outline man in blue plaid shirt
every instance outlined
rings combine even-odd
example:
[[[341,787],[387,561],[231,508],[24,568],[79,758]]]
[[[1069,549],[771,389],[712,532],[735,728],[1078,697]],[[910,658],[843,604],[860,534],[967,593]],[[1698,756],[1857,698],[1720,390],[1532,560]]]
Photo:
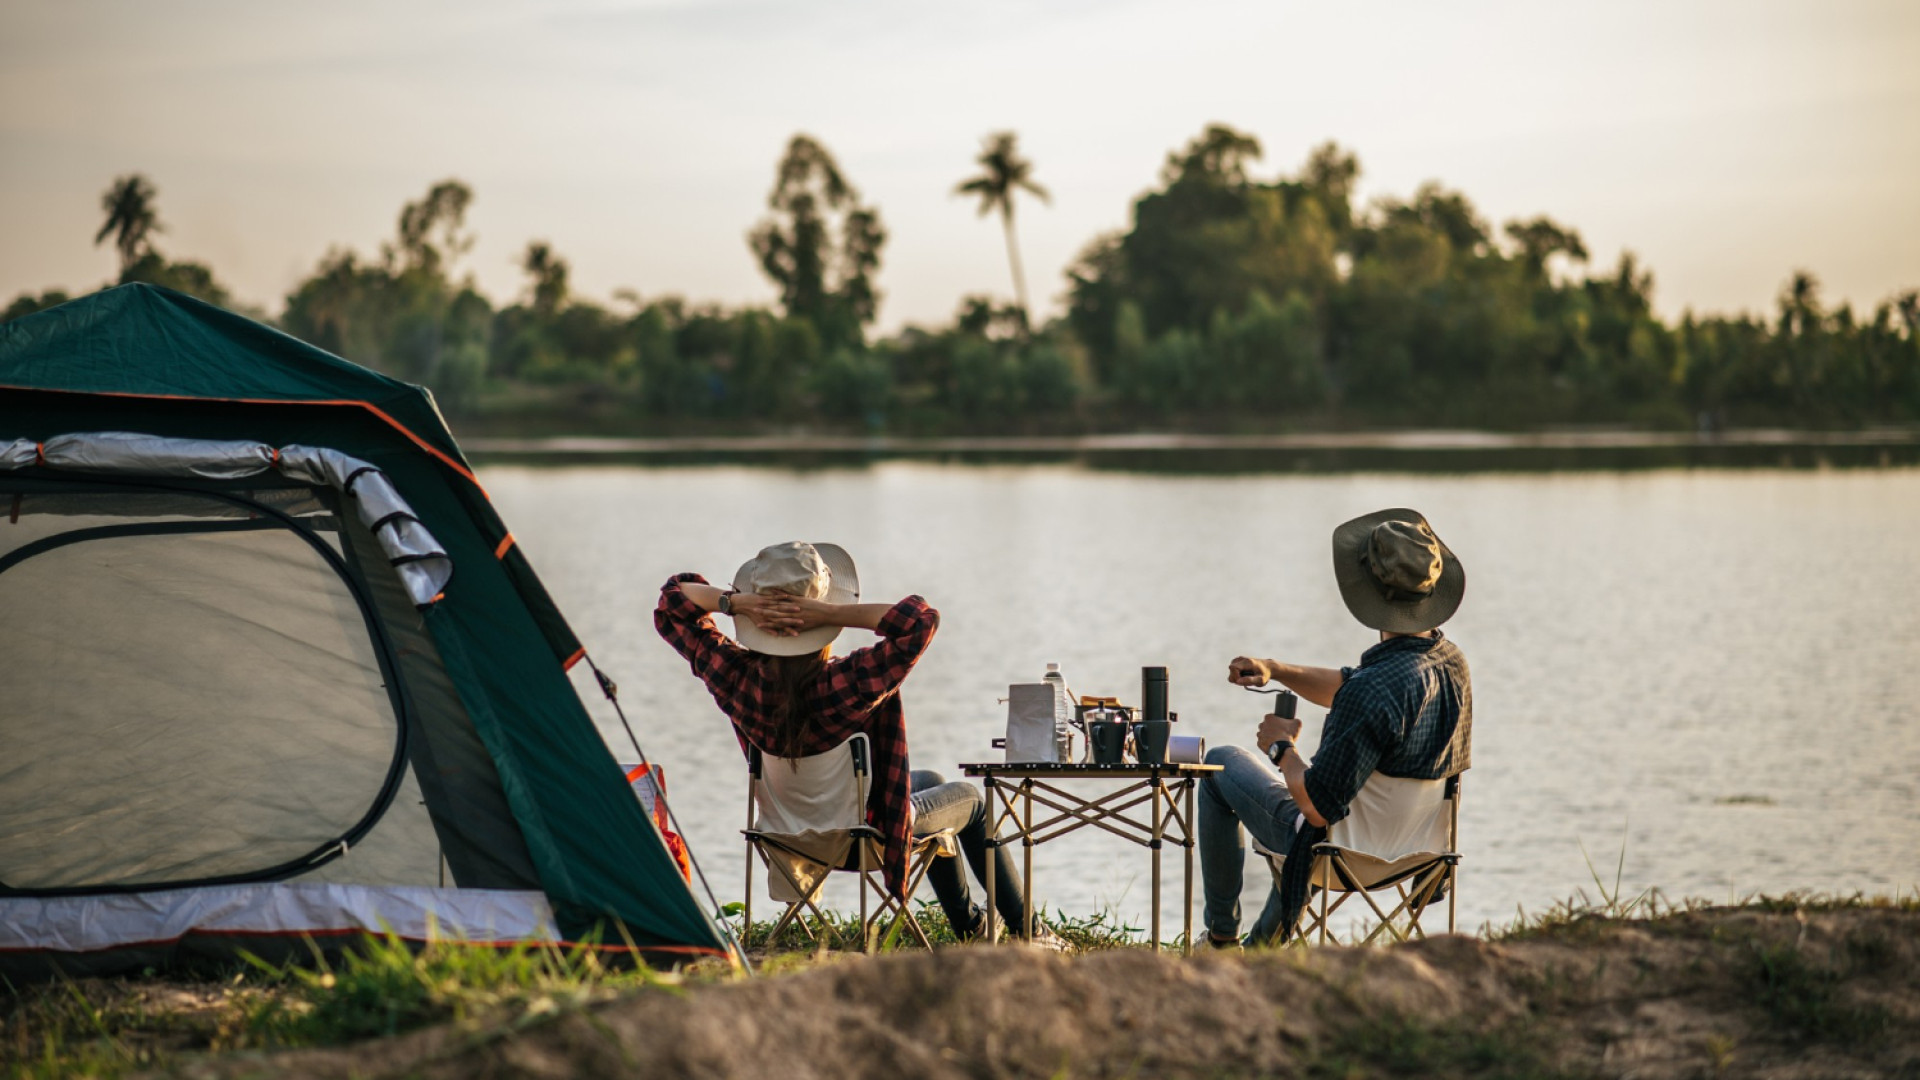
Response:
[[[1439,779],[1458,774],[1470,765],[1472,698],[1468,667],[1460,649],[1437,628],[1456,612],[1464,592],[1464,569],[1419,512],[1403,508],[1379,511],[1340,525],[1332,535],[1336,578],[1348,609],[1360,622],[1381,632],[1381,642],[1365,651],[1357,667],[1317,668],[1243,656],[1229,663],[1229,681],[1252,688],[1277,680],[1308,701],[1329,709],[1318,749],[1310,765],[1293,747],[1302,721],[1269,714],[1257,731],[1258,754],[1238,746],[1215,747],[1205,760],[1224,769],[1201,780],[1197,815],[1205,901],[1204,919],[1210,942],[1223,947],[1238,945],[1245,828],[1269,850],[1287,854],[1282,878],[1246,940],[1249,945],[1284,940],[1293,932],[1307,897],[1313,845],[1325,839],[1327,826],[1345,817],[1355,796],[1374,772],[1402,778]]]

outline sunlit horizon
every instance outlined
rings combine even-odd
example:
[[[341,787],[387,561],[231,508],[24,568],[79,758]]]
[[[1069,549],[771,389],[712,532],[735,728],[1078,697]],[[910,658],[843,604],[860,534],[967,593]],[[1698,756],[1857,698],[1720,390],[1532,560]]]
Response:
[[[1896,3],[1553,6],[1378,4],[1334,11],[1254,4],[994,4],[965,11],[737,4],[346,4],[295,12],[213,0],[177,7],[24,2],[0,12],[0,143],[0,294],[98,288],[116,274],[113,248],[93,245],[103,192],[116,176],[140,171],[157,186],[163,253],[209,264],[238,301],[278,315],[287,294],[334,247],[376,256],[403,203],[450,176],[472,185],[474,249],[457,267],[499,304],[525,294],[518,256],[536,238],[570,261],[577,294],[607,304],[620,289],[731,305],[775,300],[747,247],[787,137],[803,130],[823,141],[887,226],[877,330],[946,321],[965,295],[1011,296],[1001,230],[953,192],[989,131],[1014,129],[1053,201],[1020,203],[1019,235],[1037,315],[1057,315],[1066,266],[1101,232],[1122,228],[1167,155],[1214,121],[1262,140],[1261,180],[1296,171],[1312,147],[1331,138],[1360,157],[1360,202],[1410,194],[1427,179],[1464,193],[1492,225],[1544,213],[1582,233],[1597,272],[1631,249],[1654,274],[1660,314],[1764,312],[1796,269],[1816,275],[1829,302],[1864,309],[1920,283],[1919,112],[1920,9]]]

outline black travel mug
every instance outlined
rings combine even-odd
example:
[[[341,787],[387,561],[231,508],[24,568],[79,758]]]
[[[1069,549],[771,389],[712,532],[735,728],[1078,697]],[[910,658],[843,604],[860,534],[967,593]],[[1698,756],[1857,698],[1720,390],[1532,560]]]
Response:
[[[1290,690],[1281,690],[1278,695],[1270,714],[1263,712],[1262,721],[1267,714],[1290,719],[1296,717],[1298,696]],[[1284,753],[1284,748],[1281,742],[1276,741],[1268,750],[1268,755],[1277,767]]]
[[[1167,721],[1168,717],[1168,669],[1163,666],[1143,667],[1142,680],[1142,721],[1147,722]]]

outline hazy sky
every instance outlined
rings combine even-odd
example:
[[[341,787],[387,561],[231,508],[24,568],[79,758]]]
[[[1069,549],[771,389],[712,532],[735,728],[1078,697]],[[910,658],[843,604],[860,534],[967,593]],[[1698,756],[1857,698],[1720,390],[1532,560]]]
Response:
[[[1011,292],[1000,230],[951,193],[987,131],[1014,128],[1054,201],[1021,206],[1020,232],[1036,302],[1056,311],[1064,267],[1097,232],[1122,227],[1169,152],[1214,120],[1254,133],[1266,146],[1261,178],[1295,170],[1313,144],[1333,138],[1360,155],[1363,196],[1406,195],[1428,178],[1464,191],[1491,221],[1545,213],[1580,230],[1600,264],[1631,248],[1653,269],[1661,311],[1765,309],[1793,268],[1817,273],[1831,297],[1866,306],[1920,282],[1920,4],[1910,0],[1547,3],[1013,2],[954,4],[432,0],[298,4],[264,0],[0,0],[0,303],[23,289],[95,287],[116,270],[111,247],[92,247],[101,193],[117,174],[141,170],[157,184],[165,254],[208,262],[241,299],[277,314],[287,292],[332,245],[374,253],[405,202],[446,176],[472,184],[477,245],[464,265],[502,303],[524,287],[514,259],[530,238],[548,239],[572,264],[577,292],[606,301],[618,287],[734,303],[772,299],[742,239],[760,214],[784,140],[802,130],[823,140],[887,224],[881,326],[945,320],[965,292]]]

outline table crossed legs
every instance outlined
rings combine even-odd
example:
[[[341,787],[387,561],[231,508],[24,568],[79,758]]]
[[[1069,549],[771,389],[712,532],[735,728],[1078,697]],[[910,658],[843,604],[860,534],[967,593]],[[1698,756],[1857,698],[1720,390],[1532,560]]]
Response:
[[[1033,926],[1033,847],[1090,826],[1151,850],[1151,932],[1154,949],[1161,949],[1162,847],[1169,842],[1184,849],[1183,953],[1191,955],[1194,847],[1194,788],[1197,778],[1190,774],[1169,776],[1158,774],[1139,779],[1091,800],[1033,776],[1005,777],[982,771],[986,796],[988,857],[986,861],[987,933],[991,941],[997,932],[996,861],[991,850],[1018,840],[1021,844],[1025,925]],[[1035,822],[1035,804],[1053,814]],[[1129,814],[1147,805],[1146,820]]]

